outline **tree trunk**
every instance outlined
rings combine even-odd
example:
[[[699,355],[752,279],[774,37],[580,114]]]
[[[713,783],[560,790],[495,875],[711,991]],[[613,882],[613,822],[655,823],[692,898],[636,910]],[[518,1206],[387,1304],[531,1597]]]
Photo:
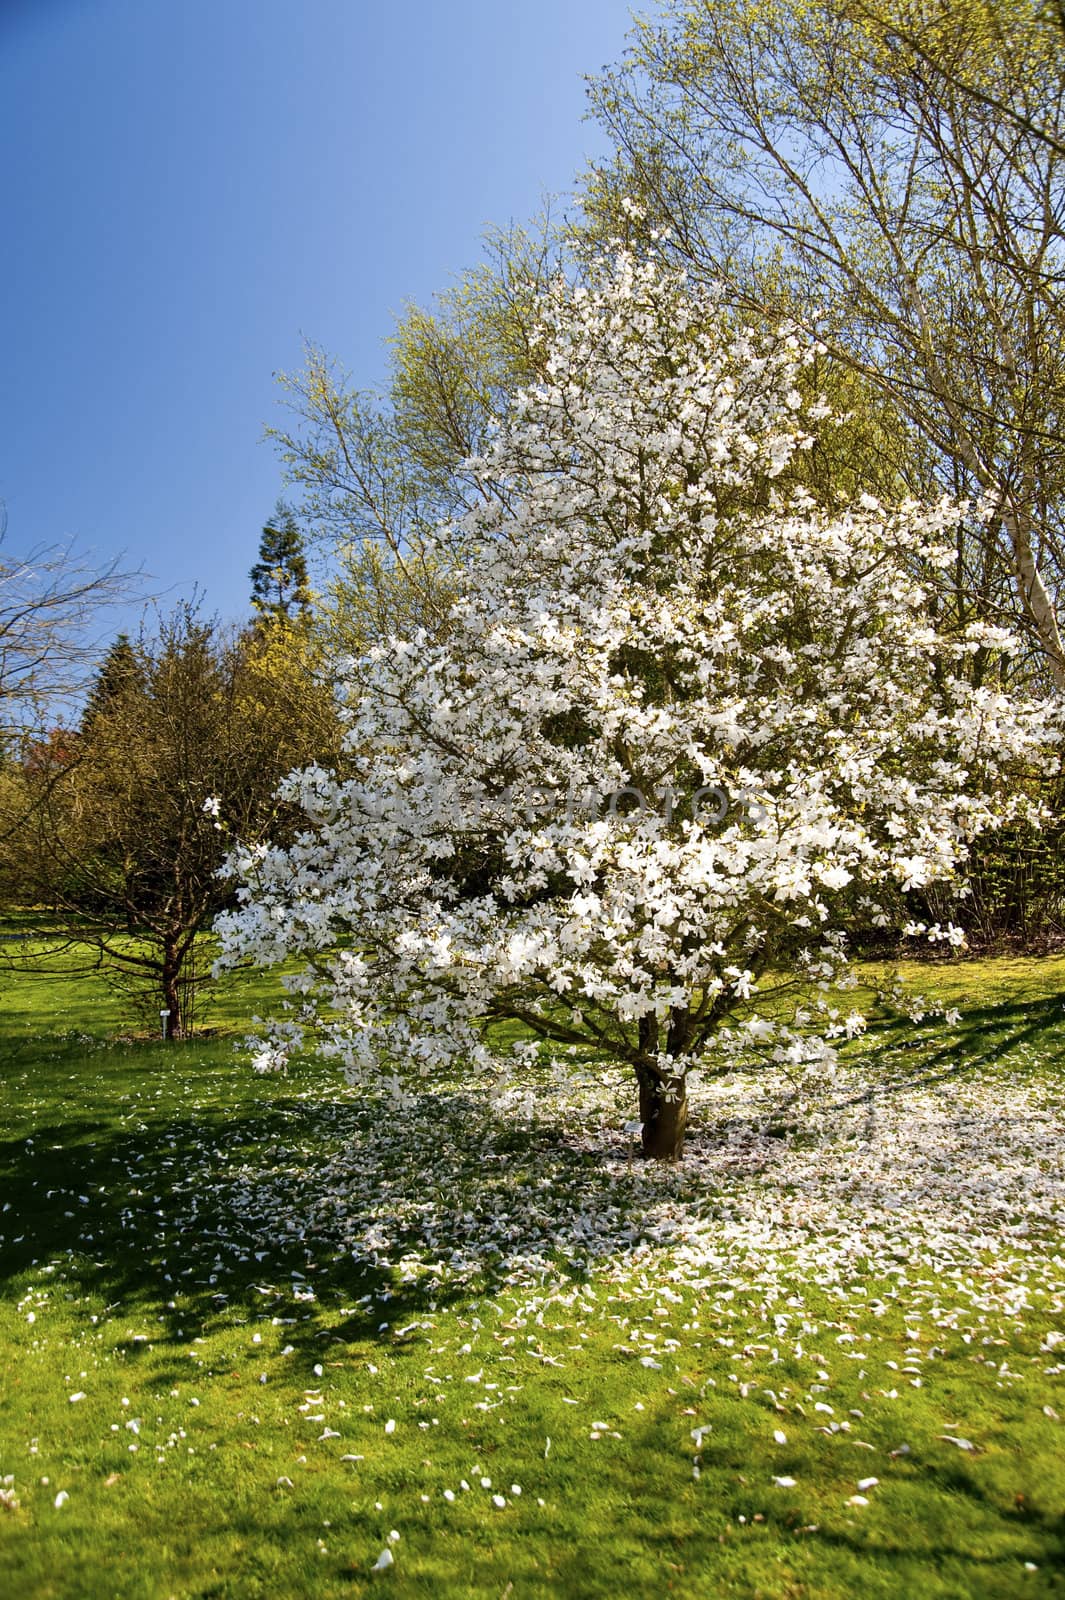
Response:
[[[181,962],[176,945],[172,947],[168,941],[164,948],[164,958],[162,972],[162,988],[165,1007],[169,1009],[169,1016],[165,1018],[165,1038],[181,1038],[183,1033],[183,1022],[179,986]]]
[[[1003,502],[1002,516],[1011,544],[1022,603],[1034,625],[1045,651],[1054,683],[1058,690],[1065,690],[1065,651],[1053,602],[1040,572],[1025,518]]]
[[[681,1076],[664,1079],[648,1067],[638,1066],[636,1072],[639,1089],[639,1105],[642,1128],[642,1151],[645,1157],[676,1162],[681,1155],[688,1114],[685,1077]]]

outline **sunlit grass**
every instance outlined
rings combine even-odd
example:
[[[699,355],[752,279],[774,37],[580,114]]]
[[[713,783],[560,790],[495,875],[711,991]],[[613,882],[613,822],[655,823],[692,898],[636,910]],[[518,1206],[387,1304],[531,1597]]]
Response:
[[[879,1025],[853,1054],[854,1072],[826,1108],[804,1108],[754,1079],[719,1084],[694,1107],[691,1155],[676,1171],[629,1161],[630,1091],[576,1091],[494,1106],[462,1084],[442,1084],[404,1113],[354,1098],[320,1063],[298,1062],[286,1079],[257,1079],[232,1049],[251,1011],[266,1006],[267,978],[230,985],[213,1013],[214,1036],[181,1044],[108,1040],[123,1022],[94,980],[3,980],[0,1472],[15,1506],[0,1509],[0,1593],[22,1596],[349,1596],[382,1588],[408,1595],[979,1596],[1056,1593],[1063,1580],[1065,1275],[1059,1222],[1065,961],[971,963],[919,970],[920,984],[966,1012],[959,1027]]]

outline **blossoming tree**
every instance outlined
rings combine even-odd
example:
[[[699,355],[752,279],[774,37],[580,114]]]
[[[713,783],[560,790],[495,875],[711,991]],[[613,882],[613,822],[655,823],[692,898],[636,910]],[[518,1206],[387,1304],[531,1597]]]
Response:
[[[958,669],[968,651],[1012,648],[991,626],[945,627],[930,602],[956,511],[949,506],[883,508],[873,500],[827,514],[782,484],[820,415],[798,392],[805,355],[792,336],[764,339],[730,326],[712,294],[626,253],[601,263],[577,288],[560,280],[541,300],[543,380],[518,396],[476,468],[483,502],[439,541],[456,597],[443,633],[393,639],[347,667],[349,769],[342,778],[315,767],[290,776],[283,794],[304,813],[305,828],[288,848],[238,847],[231,860],[241,903],[220,925],[226,960],[270,963],[305,954],[297,1013],[260,1045],[259,1066],[280,1066],[313,1016],[321,1044],[361,1080],[491,1061],[492,1024],[517,1021],[528,1036],[635,1072],[645,1152],[675,1158],[684,1137],[689,1072],[755,1051],[796,1067],[831,1060],[835,1040],[862,1027],[833,992],[849,983],[845,933],[857,918],[882,921],[900,890],[952,874],[970,837],[1008,810],[1011,777],[1053,738],[1053,708],[971,688]]]

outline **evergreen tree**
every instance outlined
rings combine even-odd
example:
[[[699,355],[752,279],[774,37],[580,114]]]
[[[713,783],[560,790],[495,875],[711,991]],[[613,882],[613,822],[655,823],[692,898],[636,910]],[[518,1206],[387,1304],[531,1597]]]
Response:
[[[98,669],[89,691],[79,730],[82,736],[90,736],[101,718],[106,716],[141,685],[142,668],[128,634],[123,632],[118,635]]]
[[[310,604],[310,592],[303,538],[292,510],[279,500],[272,518],[263,528],[259,549],[259,559],[249,573],[252,586],[252,605],[263,620],[290,621],[307,612]]]

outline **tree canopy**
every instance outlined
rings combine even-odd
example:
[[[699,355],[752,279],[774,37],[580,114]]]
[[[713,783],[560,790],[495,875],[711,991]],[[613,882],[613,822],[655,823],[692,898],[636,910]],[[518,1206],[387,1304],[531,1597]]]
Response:
[[[638,22],[630,55],[593,87],[593,104],[615,142],[615,157],[591,176],[588,199],[590,222],[598,233],[668,230],[668,250],[700,276],[719,282],[731,303],[773,322],[790,315],[825,345],[830,360],[863,392],[881,395],[897,418],[898,444],[888,454],[920,493],[930,478],[951,493],[984,495],[992,515],[959,525],[948,601],[961,613],[999,619],[1026,634],[1034,649],[1033,669],[1065,686],[1065,661],[1058,612],[1065,534],[1065,363],[1065,36],[1059,12],[1037,0],[906,1],[890,8],[868,0],[677,0],[657,22]]]

